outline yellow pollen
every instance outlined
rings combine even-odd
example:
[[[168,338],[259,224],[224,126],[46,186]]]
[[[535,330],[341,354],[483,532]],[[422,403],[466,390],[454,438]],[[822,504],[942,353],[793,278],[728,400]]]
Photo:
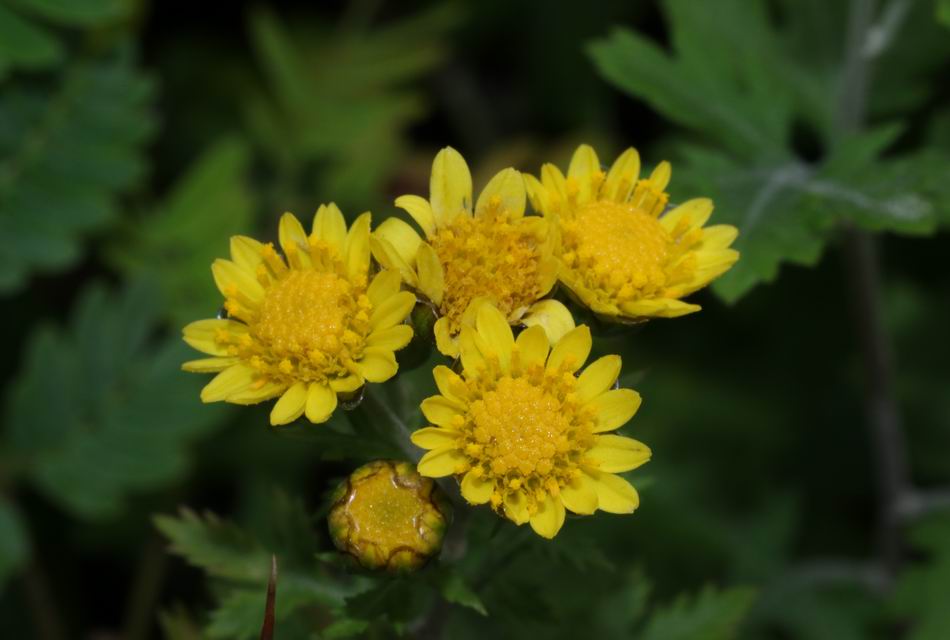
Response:
[[[506,376],[487,384],[483,389],[472,388],[477,398],[471,402],[465,423],[460,429],[466,443],[463,449],[472,468],[478,470],[478,476],[493,481],[495,493],[503,495],[514,492],[524,495],[531,509],[548,494],[556,495],[560,486],[571,481],[575,470],[592,440],[592,415],[561,401],[577,387],[574,376],[546,376],[542,370],[535,368],[515,377]]]
[[[283,278],[274,281],[266,290],[255,319],[249,323],[249,333],[241,339],[241,356],[260,364],[256,368],[279,380],[323,381],[329,377],[346,374],[346,363],[361,355],[369,329],[365,304],[360,304],[365,292],[335,273],[309,270],[290,269]]]
[[[579,207],[569,221],[564,222],[564,252],[573,255],[567,266],[579,273],[589,288],[608,292],[611,297],[623,300],[654,297],[661,294],[671,283],[671,262],[682,253],[675,237],[671,236],[653,215],[629,203],[625,204],[608,201],[595,201]]]
[[[419,519],[426,510],[426,506],[415,491],[416,487],[401,486],[392,474],[381,472],[361,480],[358,491],[352,493],[346,509],[354,524],[354,533],[358,536],[391,547],[403,545],[421,544],[422,540],[419,530]]]
[[[451,334],[458,334],[462,316],[471,301],[478,297],[487,297],[505,315],[531,304],[543,295],[540,268],[544,238],[540,238],[525,225],[509,219],[509,213],[492,200],[482,215],[474,218],[461,214],[447,227],[441,229],[429,240],[443,267],[445,290],[440,311],[448,320]]]

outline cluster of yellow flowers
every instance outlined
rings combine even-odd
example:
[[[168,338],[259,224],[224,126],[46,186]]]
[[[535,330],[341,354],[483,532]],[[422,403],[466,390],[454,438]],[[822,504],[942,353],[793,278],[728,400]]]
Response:
[[[217,374],[201,393],[201,400],[252,404],[278,397],[271,412],[272,425],[286,424],[304,416],[313,423],[326,422],[339,404],[369,382],[383,382],[398,373],[395,353],[414,338],[407,317],[419,301],[436,310],[434,337],[439,352],[457,361],[454,367],[438,366],[432,371],[440,394],[423,401],[422,410],[430,425],[415,431],[411,442],[427,451],[416,467],[424,477],[458,477],[463,497],[471,504],[489,503],[497,513],[550,539],[561,529],[566,511],[630,513],[639,505],[638,492],[618,474],[635,468],[650,459],[647,445],[612,433],[632,417],[641,403],[635,390],[615,388],[621,367],[620,356],[607,355],[583,367],[593,346],[588,326],[576,326],[570,311],[550,295],[559,281],[574,301],[601,317],[625,323],[688,314],[700,308],[681,299],[728,270],[739,256],[730,246],[738,232],[728,225],[705,226],[714,208],[709,199],[694,199],[668,210],[670,166],[664,162],[642,180],[638,152],[628,148],[605,173],[593,149],[583,144],[574,154],[566,173],[546,163],[537,178],[508,167],[493,177],[474,201],[471,174],[463,157],[452,148],[442,149],[433,162],[429,199],[409,194],[395,200],[419,228],[393,216],[371,231],[370,213],[361,214],[348,229],[341,211],[333,203],[318,208],[309,233],[292,213],[283,215],[279,227],[279,248],[240,235],[231,239],[231,260],[217,259],[211,270],[224,299],[225,318],[195,321],[183,329],[186,342],[209,357],[185,363],[184,370]],[[525,215],[528,200],[539,215]]]

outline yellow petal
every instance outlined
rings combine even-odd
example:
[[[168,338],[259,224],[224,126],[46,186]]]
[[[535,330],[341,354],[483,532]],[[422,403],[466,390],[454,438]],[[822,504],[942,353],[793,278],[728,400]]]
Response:
[[[621,305],[622,312],[632,317],[653,317],[670,318],[679,317],[702,310],[700,306],[669,298],[664,299],[642,300],[626,302]]]
[[[411,341],[413,334],[412,326],[401,324],[384,329],[372,332],[367,339],[366,343],[368,347],[376,347],[391,351],[396,351],[406,346]]]
[[[423,230],[427,236],[432,236],[436,231],[435,218],[430,203],[422,197],[414,195],[403,195],[395,199],[395,206],[404,210],[410,215]]]
[[[433,376],[440,394],[448,399],[460,403],[464,403],[468,395],[468,391],[462,378],[448,367],[444,365],[438,365],[433,370]]]
[[[372,254],[379,264],[386,269],[392,270],[398,272],[405,283],[412,287],[418,287],[418,280],[415,271],[410,264],[406,262],[391,243],[383,238],[373,234],[370,238],[370,246]]]
[[[620,514],[631,514],[639,505],[639,497],[635,488],[622,477],[609,473],[602,472],[595,469],[584,468],[584,473],[594,481],[594,487],[597,493],[599,509],[606,512]]]
[[[342,258],[345,254],[345,244],[347,233],[345,218],[336,204],[331,203],[327,205],[321,205],[315,213],[312,225],[312,231],[314,236],[334,247]]]
[[[254,273],[262,260],[262,253],[263,245],[255,239],[246,236],[238,235],[232,237],[230,241],[230,250],[232,261],[247,272]]]
[[[550,539],[554,538],[561,528],[565,519],[565,511],[564,506],[559,498],[548,495],[545,500],[539,503],[537,512],[530,517],[530,525],[535,532],[545,538]]]
[[[586,452],[586,456],[595,463],[596,468],[602,471],[611,473],[628,471],[636,468],[647,462],[651,456],[651,451],[645,444],[627,437],[612,435],[600,435],[595,437],[594,446]]]
[[[391,378],[396,374],[398,367],[395,357],[392,351],[375,348],[366,348],[362,359],[357,364],[361,374],[367,381],[375,383],[382,382]]]
[[[505,495],[503,503],[505,508],[505,513],[508,518],[519,525],[528,522],[530,515],[528,509],[527,500],[524,494],[519,491],[514,491]]]
[[[303,382],[297,382],[287,389],[274,406],[270,415],[270,419],[271,425],[276,426],[287,424],[294,421],[300,417],[304,412],[308,396],[308,385]]]
[[[256,304],[263,300],[264,290],[254,274],[240,267],[232,261],[223,259],[216,259],[212,265],[212,271],[215,282],[220,292],[227,298],[238,294],[242,294],[251,301]]]
[[[331,388],[324,384],[310,383],[307,393],[305,412],[307,419],[311,422],[317,424],[325,422],[328,420],[337,406],[337,394]]]
[[[423,414],[432,424],[447,428],[457,427],[455,420],[465,408],[458,402],[440,395],[425,398],[421,404],[421,409]]]
[[[407,291],[401,291],[391,296],[373,309],[370,318],[370,327],[372,331],[375,331],[388,328],[402,323],[411,311],[416,302],[415,296],[411,293]]]
[[[422,240],[418,233],[406,222],[398,218],[390,217],[376,228],[374,235],[387,241],[392,245],[407,264],[411,265],[415,262],[418,249]]]
[[[375,275],[367,290],[367,295],[374,308],[377,307],[392,296],[399,291],[401,284],[400,274],[394,270],[384,270]]]
[[[641,404],[641,398],[638,392],[631,389],[621,388],[622,389],[609,390],[599,395],[590,401],[590,406],[596,411],[595,433],[599,433],[614,430],[625,424],[635,415]]]
[[[517,219],[523,216],[526,204],[526,194],[524,180],[521,173],[512,168],[506,168],[495,175],[484,188],[479,196],[475,209],[475,216],[484,214],[489,207],[497,207],[497,211],[506,211],[512,219]]]
[[[547,190],[535,176],[528,174],[524,174],[523,177],[525,182],[526,194],[533,208],[536,212],[543,213],[551,211],[550,197]]]
[[[260,379],[253,384],[242,390],[227,397],[227,402],[242,405],[253,405],[276,397],[282,394],[287,388],[287,384],[269,381],[262,384]]]
[[[244,364],[236,364],[216,375],[202,390],[200,395],[201,401],[207,403],[225,400],[231,395],[241,391],[253,384],[256,376],[256,370]]]
[[[429,450],[436,449],[443,449],[455,446],[460,436],[459,433],[451,430],[435,427],[426,427],[417,430],[412,433],[410,437],[411,442],[420,448]]]
[[[598,503],[597,492],[592,479],[585,474],[581,474],[573,480],[570,485],[560,487],[560,497],[564,506],[571,511],[578,514],[588,515],[593,513],[597,509]]]
[[[454,475],[460,468],[464,468],[466,462],[466,458],[461,452],[454,448],[433,449],[425,454],[418,464],[417,469],[420,474],[427,477],[439,478]]]
[[[292,213],[284,213],[280,219],[278,230],[278,238],[285,255],[289,257],[292,252],[296,252],[302,256],[307,254],[309,250],[307,234],[299,220]]]
[[[716,250],[728,248],[735,240],[738,234],[737,228],[730,225],[714,225],[704,228],[700,249],[705,250]]]
[[[590,330],[585,324],[566,333],[555,345],[548,359],[547,366],[549,370],[557,369],[562,366],[568,370],[574,372],[581,368],[589,355],[592,345]]]
[[[482,477],[478,477],[474,472],[470,471],[464,476],[460,487],[462,496],[471,504],[478,505],[487,503],[490,499],[493,492],[494,486],[493,482]]]
[[[683,203],[662,216],[659,220],[660,224],[669,232],[673,232],[681,223],[685,223],[687,230],[702,227],[713,213],[713,201],[707,198],[696,198]]]
[[[236,357],[213,357],[189,361],[182,364],[182,371],[201,373],[218,372],[238,363],[240,359]]]
[[[336,393],[350,393],[360,388],[365,382],[364,378],[359,373],[350,373],[349,375],[339,378],[334,378],[329,381],[330,388]]]
[[[568,177],[582,180],[601,170],[600,162],[594,149],[589,145],[583,144],[576,149],[571,159],[568,170]]]
[[[616,160],[608,172],[602,192],[604,198],[617,202],[626,202],[636,184],[640,169],[640,158],[638,152],[632,148],[627,148]]]
[[[557,166],[550,163],[547,163],[542,166],[541,173],[541,183],[548,191],[556,195],[558,199],[564,199],[566,196],[566,179],[563,173]]]
[[[478,347],[475,338],[475,330],[467,326],[463,326],[459,336],[459,349],[463,370],[471,376],[476,375],[485,367],[485,359]]]
[[[433,331],[438,351],[444,355],[456,359],[459,355],[459,342],[458,338],[451,335],[449,327],[449,320],[443,316],[437,320],[433,328]]]
[[[617,381],[621,368],[621,357],[616,355],[607,355],[590,364],[579,376],[576,393],[580,401],[585,402],[605,392]]]
[[[356,280],[362,276],[366,276],[369,270],[370,252],[369,239],[370,233],[371,215],[368,211],[358,217],[350,228],[345,243],[345,250],[347,273],[351,280]]]
[[[471,212],[472,204],[472,180],[468,166],[462,156],[454,148],[446,147],[439,152],[433,162],[430,184],[430,203],[437,226],[442,226],[452,221],[456,215],[463,211]]]
[[[520,362],[523,367],[528,367],[534,365],[539,365],[543,366],[548,355],[549,349],[549,341],[543,328],[539,326],[533,326],[525,329],[520,333],[516,341],[516,344]]]
[[[476,327],[478,332],[488,345],[491,350],[498,358],[503,372],[509,370],[514,339],[511,329],[506,319],[497,308],[489,304],[484,304],[478,309],[476,317]]]
[[[416,253],[416,267],[419,283],[419,290],[432,302],[437,306],[442,304],[445,287],[443,268],[435,251],[428,243],[422,242],[418,245]]]
[[[666,188],[670,181],[671,175],[671,167],[670,163],[666,161],[661,161],[653,171],[650,176],[650,180],[656,189],[662,191]]]
[[[549,342],[556,344],[566,334],[575,328],[573,317],[568,309],[561,302],[554,300],[542,300],[531,305],[521,322],[527,326],[541,326],[547,334]]]
[[[248,330],[247,325],[233,320],[221,319],[208,319],[192,322],[183,328],[183,338],[186,343],[201,352],[216,356],[229,356],[228,345],[219,344],[216,339],[220,332],[224,332],[230,335],[239,336],[246,334]]]

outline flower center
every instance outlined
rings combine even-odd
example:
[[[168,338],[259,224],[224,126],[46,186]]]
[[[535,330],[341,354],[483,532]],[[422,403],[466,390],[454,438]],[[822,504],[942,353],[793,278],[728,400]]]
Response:
[[[564,248],[562,256],[568,267],[580,271],[587,285],[593,288],[603,289],[622,299],[648,297],[661,291],[668,283],[668,265],[675,252],[671,250],[673,239],[654,216],[633,205],[606,201],[597,201],[580,206],[570,220],[564,223]]]
[[[476,476],[491,479],[494,484],[493,505],[498,506],[508,492],[518,492],[527,495],[531,509],[548,494],[557,495],[561,486],[570,483],[584,454],[592,443],[593,414],[578,404],[574,395],[577,379],[568,371],[545,371],[543,367],[536,365],[527,370],[515,370],[512,376],[502,377],[470,404],[467,418],[462,428],[465,453]]]
[[[335,273],[301,269],[289,269],[278,278],[270,281],[256,315],[248,321],[250,331],[232,350],[267,377],[290,382],[301,380],[323,382],[328,378],[347,375],[362,352],[369,330],[368,323],[371,304],[362,289]]]
[[[440,311],[442,316],[448,318],[451,335],[458,333],[462,316],[471,301],[478,297],[487,297],[506,317],[517,310],[528,306],[543,294],[539,270],[542,238],[520,220],[512,222],[506,212],[488,212],[474,218],[461,214],[448,226],[439,230],[430,242],[438,256],[444,272],[445,290]]]

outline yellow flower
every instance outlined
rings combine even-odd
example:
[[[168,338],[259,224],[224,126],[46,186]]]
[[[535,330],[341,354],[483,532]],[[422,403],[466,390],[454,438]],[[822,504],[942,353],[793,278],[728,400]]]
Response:
[[[399,271],[407,285],[422,293],[437,307],[440,316],[433,328],[438,348],[443,354],[455,357],[459,353],[458,336],[462,326],[471,323],[475,308],[469,309],[474,300],[487,300],[497,306],[512,324],[541,325],[556,339],[574,322],[566,308],[555,300],[541,300],[556,284],[558,264],[553,252],[557,241],[555,230],[543,217],[524,217],[526,195],[523,176],[515,169],[504,169],[490,180],[472,208],[472,179],[466,162],[456,150],[447,147],[437,154],[432,167],[429,199],[407,194],[396,199],[395,204],[407,212],[425,233],[426,241],[408,224],[397,218],[390,218],[377,228],[371,241],[374,256],[383,266]]]
[[[215,281],[224,298],[228,318],[195,321],[184,328],[184,341],[211,357],[184,363],[185,371],[219,373],[201,392],[202,401],[253,404],[280,396],[270,415],[272,425],[292,422],[304,414],[312,423],[326,422],[338,404],[337,395],[355,392],[366,382],[381,382],[394,376],[398,367],[393,353],[411,341],[412,328],[402,323],[416,302],[411,292],[401,292],[399,273],[383,270],[368,283],[370,260],[370,213],[361,214],[349,230],[336,204],[320,206],[314,218],[312,232],[308,235],[297,218],[287,212],[280,220],[279,239],[284,258],[272,246],[244,236],[231,237],[231,260],[217,259],[211,267]]]
[[[640,406],[640,396],[631,389],[612,389],[621,368],[620,356],[611,355],[598,359],[577,376],[591,349],[590,329],[583,325],[567,332],[552,348],[541,326],[528,327],[515,339],[503,315],[489,304],[478,309],[474,327],[463,326],[460,338],[462,375],[444,366],[435,367],[434,375],[440,394],[422,402],[423,413],[432,424],[413,433],[412,442],[428,451],[418,464],[419,473],[428,477],[461,476],[461,494],[472,504],[490,503],[494,509],[519,525],[528,522],[539,535],[552,539],[563,525],[566,509],[578,514],[591,514],[597,509],[614,513],[632,513],[640,503],[636,489],[615,473],[635,469],[650,459],[650,451],[642,442],[609,433],[627,422]]]
[[[630,148],[620,155],[605,175],[595,152],[589,145],[581,145],[574,153],[566,177],[552,163],[542,166],[540,179],[525,175],[527,192],[535,209],[559,224],[562,239],[560,281],[590,309],[601,315],[636,320],[652,317],[675,317],[698,311],[700,306],[684,302],[680,299],[707,285],[730,268],[740,256],[730,247],[737,234],[736,228],[728,225],[703,226],[712,214],[713,203],[706,197],[690,200],[663,214],[670,196],[665,192],[672,171],[668,162],[661,162],[647,179],[639,179],[640,162],[637,150]]]

